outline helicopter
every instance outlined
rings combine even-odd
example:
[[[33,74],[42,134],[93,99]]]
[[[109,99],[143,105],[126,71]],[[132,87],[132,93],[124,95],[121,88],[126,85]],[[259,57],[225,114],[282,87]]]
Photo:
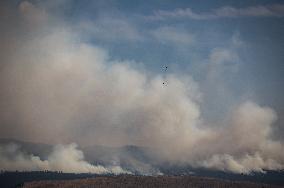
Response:
[[[168,70],[168,66],[165,66],[164,68],[164,72],[166,72]],[[166,81],[165,81],[161,84],[166,85]]]

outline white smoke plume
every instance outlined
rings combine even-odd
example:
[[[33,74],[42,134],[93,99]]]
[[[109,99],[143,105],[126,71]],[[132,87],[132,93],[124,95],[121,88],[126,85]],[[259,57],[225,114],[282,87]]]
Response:
[[[42,170],[57,171],[77,173],[85,173],[108,174],[108,173],[115,174],[130,174],[130,172],[122,169],[120,166],[112,166],[106,167],[99,165],[95,166],[85,161],[84,158],[83,152],[77,149],[77,144],[59,145],[55,146],[53,150],[47,158],[47,160],[41,160],[40,157],[25,153],[21,151],[18,145],[12,143],[7,145],[0,147],[0,164],[1,170],[14,170],[27,171]]]
[[[202,95],[198,89],[198,83],[194,82],[190,76],[180,76],[176,74],[167,75],[167,87],[163,86],[163,77],[159,75],[153,75],[145,70],[136,69],[132,67],[133,62],[112,60],[106,51],[94,45],[81,41],[80,33],[72,32],[71,26],[49,15],[47,11],[43,11],[32,4],[24,1],[19,6],[19,10],[7,20],[4,15],[0,35],[2,42],[0,46],[0,85],[1,89],[0,100],[0,136],[53,144],[74,142],[84,146],[96,144],[113,146],[132,145],[144,146],[154,149],[157,160],[218,169],[227,171],[249,173],[253,171],[276,170],[284,168],[283,142],[271,139],[272,126],[277,117],[273,109],[248,101],[238,105],[226,119],[224,125],[216,126],[207,125],[201,115],[200,106]],[[0,163],[0,169],[32,170],[36,169],[57,170],[69,172],[128,173],[118,166],[108,168],[100,166],[94,166],[84,161],[83,153],[77,149],[75,144],[65,146],[61,145],[57,146],[47,160],[42,160],[36,156],[17,153],[17,149],[13,146],[6,149],[1,148]],[[13,160],[7,159],[5,152],[16,153]],[[11,15],[9,10],[1,14]]]

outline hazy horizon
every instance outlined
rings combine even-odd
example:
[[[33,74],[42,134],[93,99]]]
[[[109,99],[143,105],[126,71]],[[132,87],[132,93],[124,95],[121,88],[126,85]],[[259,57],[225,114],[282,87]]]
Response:
[[[133,173],[127,169],[121,169],[119,158],[109,161],[110,166],[94,165],[85,160],[83,152],[77,147],[94,145],[117,146],[132,145],[152,148],[155,152],[155,161],[240,173],[263,172],[267,170],[284,170],[284,102],[283,98],[284,68],[284,3],[278,0],[238,1],[228,1],[218,0],[201,2],[196,0],[184,1],[156,0],[152,2],[123,0],[74,1],[58,0],[45,1],[39,0],[13,0],[0,2],[0,138],[12,138],[20,140],[56,145],[45,160],[37,156],[23,153],[17,145],[0,146],[0,169],[23,169],[32,170],[39,169],[62,170],[68,172]],[[151,168],[149,164],[143,164],[143,167]]]

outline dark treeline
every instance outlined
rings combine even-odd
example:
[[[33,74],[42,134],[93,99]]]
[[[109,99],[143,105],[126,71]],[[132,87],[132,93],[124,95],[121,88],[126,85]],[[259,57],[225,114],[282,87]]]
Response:
[[[109,174],[102,175],[98,175],[86,173],[74,174],[76,173],[64,173],[60,171],[55,172],[53,171],[0,171],[0,188],[10,188],[21,187],[27,182],[31,182],[49,180],[67,180],[82,179],[98,177],[103,178],[109,178],[113,177],[114,179],[100,179],[103,180],[108,180],[111,185],[113,180],[118,181],[114,185],[118,184],[121,185],[121,180],[125,181],[141,181],[147,185],[154,183],[156,187],[160,182],[161,178],[157,178],[144,176],[116,176]],[[259,187],[275,187],[272,185],[284,185],[284,175],[283,171],[276,172],[274,171],[269,171],[265,174],[261,173],[252,175],[237,174],[233,174],[222,172],[202,170],[197,171],[192,175],[184,175],[180,172],[173,176],[169,175],[161,176],[163,180],[171,181],[176,180],[180,181],[181,179],[186,182],[189,180],[197,180],[203,182],[203,181],[207,182],[208,178],[203,177],[213,177],[217,179],[208,182],[214,182],[214,186],[221,183],[221,185],[226,187],[229,179],[230,184],[230,188],[232,182],[239,181],[247,181],[259,183],[271,184]],[[250,187],[254,184],[243,184],[242,186],[247,185],[245,186]],[[239,186],[239,184],[232,183],[236,186]],[[133,182],[134,184],[131,183],[130,185],[135,185],[135,182]],[[117,177],[123,177],[122,179],[120,178],[116,179]],[[94,183],[93,179],[90,184]],[[95,181],[95,185],[99,182]],[[51,181],[57,184],[58,182]],[[86,183],[89,184],[90,180]],[[173,179],[171,177],[177,177]],[[227,182],[223,180],[227,180]],[[193,178],[196,177],[196,179]]]
[[[219,178],[228,180],[239,181],[248,181],[252,182],[269,184],[274,185],[279,185],[284,186],[284,172],[283,170],[277,171],[266,170],[264,173],[260,172],[256,172],[249,174],[238,174],[220,171],[209,170],[203,169],[199,169],[195,171],[195,175],[197,176],[206,177]]]
[[[192,168],[187,166],[183,167],[177,167],[175,166],[173,167],[167,164],[166,165],[160,166],[159,167],[160,171],[164,174],[171,175],[179,176],[184,175],[192,175],[202,177],[209,177],[235,181],[248,181],[257,183],[261,183],[284,186],[284,170],[274,171],[269,170],[265,170],[265,172],[253,172],[249,174],[240,174],[227,172],[216,170],[210,169],[196,168]]]
[[[78,174],[72,173],[65,173],[58,171],[57,172],[51,171],[1,171],[0,176],[0,187],[3,188],[9,188],[20,187],[22,186],[24,182],[36,181],[43,180],[64,180],[79,179],[84,178],[95,177],[95,175],[94,174],[82,173]]]

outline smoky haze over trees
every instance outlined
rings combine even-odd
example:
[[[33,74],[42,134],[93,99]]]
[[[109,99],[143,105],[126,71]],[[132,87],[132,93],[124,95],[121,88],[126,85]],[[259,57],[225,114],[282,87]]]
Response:
[[[7,2],[1,2],[0,33],[0,84],[0,137],[12,138],[57,145],[43,158],[33,154],[22,153],[17,145],[0,145],[0,168],[4,170],[54,170],[67,172],[122,173],[133,173],[121,167],[119,159],[112,159],[107,166],[94,165],[87,161],[80,148],[94,145],[117,146],[132,145],[151,148],[151,158],[157,163],[169,162],[170,164],[187,165],[197,168],[201,167],[239,173],[263,172],[267,170],[284,170],[283,140],[275,138],[273,127],[278,117],[276,111],[271,107],[257,103],[249,97],[233,105],[226,115],[217,124],[204,116],[202,105],[204,96],[214,92],[197,81],[189,74],[181,74],[173,71],[163,75],[152,71],[135,61],[117,59],[95,41],[89,40],[92,34],[96,36],[104,35],[100,29],[86,27],[87,20],[66,20],[59,10],[63,4],[53,1],[49,3],[26,1],[22,1],[13,6]],[[210,80],[216,76],[216,68],[231,58],[237,60],[239,56],[223,49],[214,49],[209,58],[210,63],[206,76]],[[162,40],[174,31],[168,28],[161,28],[148,33],[167,44],[179,42],[180,40]],[[98,25],[106,29],[108,24],[129,26],[127,23],[102,19]],[[144,40],[133,29],[125,38],[138,41]],[[237,41],[232,39],[232,45],[240,45]],[[167,83],[166,87],[162,86],[163,81]]]

